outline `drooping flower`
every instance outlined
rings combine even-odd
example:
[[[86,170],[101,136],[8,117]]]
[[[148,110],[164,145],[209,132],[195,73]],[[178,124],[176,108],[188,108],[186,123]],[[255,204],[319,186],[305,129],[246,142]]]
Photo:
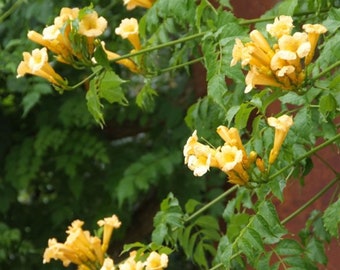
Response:
[[[280,38],[284,35],[290,35],[293,27],[294,27],[292,17],[290,16],[281,15],[281,16],[275,18],[273,24],[267,24],[266,29],[270,34],[272,36],[279,39]]]
[[[184,147],[183,151],[184,159],[184,163],[187,164],[189,169],[193,171],[195,176],[202,176],[208,171],[210,167],[217,167],[218,164],[215,158],[215,154],[216,150],[208,146],[198,142],[197,131],[195,130],[192,135],[188,138],[187,142]]]
[[[24,52],[23,55],[24,60],[20,62],[20,63],[17,69],[17,78],[22,77],[26,74],[29,74],[41,77],[47,80],[53,84],[62,87],[67,85],[67,83],[52,67],[48,62],[48,58],[47,51],[46,47],[39,49],[34,49],[31,54],[27,52]]]
[[[132,60],[126,58],[115,61],[117,62],[117,63],[122,65],[126,67],[131,71],[135,73],[139,73],[140,72],[137,66]],[[111,61],[115,60],[115,59],[120,57],[120,55],[111,51],[107,50],[105,47],[105,43],[103,40],[101,43],[102,47],[106,54],[109,61]]]
[[[103,253],[105,253],[108,247],[112,234],[114,228],[119,228],[121,225],[121,223],[116,215],[112,215],[111,217],[104,218],[103,220],[99,220],[97,223],[100,227],[104,227],[103,230],[103,236],[102,249]]]
[[[136,50],[140,50],[141,48],[140,40],[139,35],[139,29],[138,22],[135,18],[131,18],[129,19],[127,18],[122,20],[119,26],[115,29],[115,33],[120,36],[124,39],[128,39],[135,49]]]
[[[151,8],[155,0],[124,0],[124,5],[126,5],[127,10],[131,10],[137,7],[137,6],[147,8]]]
[[[269,164],[273,164],[277,158],[282,145],[285,139],[290,128],[293,124],[293,118],[287,115],[283,115],[277,118],[273,117],[269,117],[267,120],[269,125],[270,126],[275,128],[275,134],[273,147],[270,152],[269,160]]]
[[[145,263],[145,270],[162,270],[168,266],[168,256],[165,254],[158,254],[158,253],[154,251],[150,253]]]
[[[305,64],[308,65],[311,61],[313,58],[317,44],[318,40],[320,35],[327,32],[327,28],[320,24],[306,24],[302,26],[302,27],[308,35],[308,40],[311,46],[309,54],[306,56],[305,60]]]
[[[259,72],[256,68],[252,67],[248,72],[245,79],[246,85],[245,91],[243,92],[248,93],[257,85],[271,86],[278,87],[285,87],[272,75],[274,74],[269,73],[269,75]]]

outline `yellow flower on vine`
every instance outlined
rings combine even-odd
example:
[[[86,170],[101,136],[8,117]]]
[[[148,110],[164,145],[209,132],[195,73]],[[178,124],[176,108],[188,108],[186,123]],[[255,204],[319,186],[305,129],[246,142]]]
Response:
[[[47,50],[45,47],[41,49],[34,49],[31,54],[27,52],[24,52],[23,55],[24,60],[20,62],[20,63],[17,69],[17,78],[22,77],[27,74],[29,74],[41,77],[47,80],[53,84],[62,87],[67,85],[67,81],[62,78],[53,68],[48,62]]]
[[[98,265],[102,265],[104,258],[104,254],[102,251],[99,238],[91,236],[89,232],[82,229],[83,221],[75,220],[68,228],[67,232],[68,236],[65,243],[59,243],[55,238],[49,239],[48,246],[45,250],[43,257],[43,263],[48,263],[51,259],[60,260],[62,261],[64,266],[68,266],[72,263],[78,265],[80,269],[96,269],[95,267]]]
[[[144,266],[142,262],[140,261],[135,261],[136,256],[137,252],[135,251],[131,251],[128,258],[123,262],[119,264],[119,270],[143,270]]]
[[[137,19],[133,18],[128,19],[128,18],[122,20],[119,26],[115,29],[115,33],[120,36],[124,39],[128,39],[135,49],[135,50],[139,50],[141,49],[141,45],[139,35],[139,27]]]
[[[117,62],[117,63],[122,65],[128,68],[131,72],[138,73],[140,72],[137,66],[132,60],[126,58],[115,61]],[[120,55],[114,52],[110,51],[105,48],[105,43],[103,40],[101,43],[103,49],[106,54],[109,61],[115,60],[115,59],[120,57]]]
[[[258,85],[277,87],[286,90],[294,90],[299,88],[305,79],[305,68],[312,61],[319,36],[327,31],[325,27],[319,24],[312,25],[308,24],[303,26],[304,32],[297,32],[291,34],[293,27],[293,21],[291,17],[282,15],[276,18],[273,24],[267,24],[266,30],[270,33],[271,36],[277,39],[277,42],[271,46],[267,39],[256,29],[250,32],[249,36],[251,40],[250,42],[243,44],[240,39],[235,39],[235,44],[232,53],[231,67],[240,61],[243,68],[249,66],[248,72],[245,79],[246,83],[245,93],[249,92]]]
[[[292,30],[294,26],[292,17],[290,16],[281,15],[281,16],[275,18],[273,24],[267,24],[266,29],[270,34],[272,36],[279,39],[281,37],[284,35],[290,35]]]
[[[114,270],[116,269],[114,263],[114,261],[110,258],[107,257],[107,259],[106,257],[101,268],[99,269],[102,270]]]
[[[270,152],[269,160],[269,164],[273,164],[277,158],[282,145],[285,139],[290,128],[293,124],[293,118],[287,115],[283,115],[277,118],[273,117],[269,117],[267,120],[269,125],[270,126],[275,128],[275,132],[274,143],[273,147]]]
[[[151,8],[155,0],[124,0],[124,5],[126,5],[127,10],[131,10],[139,6],[140,7],[147,8]]]
[[[165,254],[158,254],[158,253],[154,251],[150,253],[145,263],[145,270],[162,270],[168,266],[168,256]]]
[[[308,35],[308,39],[311,45],[311,49],[310,52],[305,59],[305,64],[308,65],[311,61],[313,58],[316,46],[320,35],[327,32],[327,28],[320,24],[306,24],[302,26],[302,27]]]
[[[101,35],[106,30],[107,26],[107,22],[105,18],[101,16],[102,17],[98,17],[98,15],[96,11],[92,11],[91,13],[87,14],[83,17],[81,19],[79,23],[79,26],[78,33],[85,36],[90,37],[97,37]]]
[[[63,7],[60,11],[60,12],[59,16],[55,17],[54,21],[54,25],[59,29],[65,26],[65,23],[67,23],[70,21],[77,19],[79,14],[79,8],[73,8]]]
[[[103,227],[103,238],[102,249],[103,253],[105,253],[108,247],[112,234],[114,228],[119,228],[121,225],[121,223],[116,215],[113,215],[113,216],[102,219],[104,220],[100,220],[96,223],[101,227]]]

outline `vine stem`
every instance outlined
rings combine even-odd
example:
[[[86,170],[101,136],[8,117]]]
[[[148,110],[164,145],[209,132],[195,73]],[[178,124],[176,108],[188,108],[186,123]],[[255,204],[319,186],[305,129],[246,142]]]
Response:
[[[242,25],[244,25],[251,24],[261,22],[270,21],[274,20],[277,16],[272,16],[268,17],[253,19],[242,19],[238,22]],[[293,16],[302,16],[306,15],[315,14],[317,12],[321,13],[322,12],[327,12],[330,10],[328,9],[321,9],[323,10],[315,11],[309,11],[297,13],[292,15]]]
[[[25,0],[17,0],[9,9],[0,16],[0,24],[3,21],[14,12],[17,8],[18,7],[25,2],[27,1]]]
[[[123,59],[132,57],[150,52],[156,50],[175,45],[179,43],[183,43],[203,36],[208,32],[201,32],[186,37],[171,41],[161,44],[143,49],[127,54],[123,55],[112,60],[114,62]]]
[[[195,212],[183,221],[186,223],[197,217],[199,215],[205,211],[210,207],[224,198],[232,193],[237,190],[238,186],[236,185],[235,185],[208,203]]]
[[[202,61],[204,58],[205,57],[200,57],[195,59],[194,59],[190,61],[188,61],[184,63],[173,66],[171,66],[167,68],[162,69],[156,73],[159,74],[167,72],[190,65],[194,63]]]
[[[340,180],[340,176],[337,176],[330,182],[321,190],[308,201],[303,205],[287,217],[281,221],[281,224],[284,225],[292,219],[298,215],[313,203],[329,190],[332,186]]]
[[[317,146],[307,152],[303,155],[299,157],[290,164],[276,172],[275,174],[269,176],[268,179],[269,180],[270,180],[276,177],[294,165],[298,162],[306,158],[323,148],[337,140],[340,139],[340,133],[335,136]]]
[[[333,69],[338,66],[340,66],[340,61],[335,62],[333,65],[332,65],[327,68],[323,71],[316,75],[312,80],[315,81],[323,76],[329,72]]]

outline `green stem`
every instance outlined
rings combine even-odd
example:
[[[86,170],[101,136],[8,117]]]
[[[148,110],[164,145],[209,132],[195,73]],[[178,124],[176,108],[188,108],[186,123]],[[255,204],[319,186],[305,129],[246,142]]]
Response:
[[[204,58],[205,57],[200,57],[193,60],[189,61],[188,61],[184,63],[173,66],[166,68],[162,69],[155,74],[159,74],[167,72],[190,65],[194,63],[202,61]]]
[[[284,225],[292,219],[298,215],[308,207],[312,204],[318,199],[331,188],[334,184],[340,180],[340,176],[338,176],[335,178],[330,182],[320,191],[312,198],[307,202],[291,214],[280,222],[282,223],[280,224]]]
[[[72,90],[80,86],[97,75],[98,73],[102,72],[104,68],[99,68],[84,79],[76,84],[72,86],[69,86],[63,90]]]
[[[312,81],[316,81],[318,79],[322,77],[333,69],[338,66],[340,66],[340,61],[335,62],[333,65],[332,65],[327,68],[323,71],[321,72],[312,79]]]
[[[199,215],[205,211],[213,205],[221,200],[232,193],[233,192],[237,190],[238,186],[236,185],[235,185],[211,201],[195,212],[186,219],[185,218],[184,223],[186,223],[197,217]]]
[[[277,16],[269,16],[271,17],[267,17],[252,19],[240,19],[239,24],[244,25],[256,23],[261,22],[270,21],[274,20]],[[330,11],[328,10],[330,9],[322,9],[324,10],[316,11],[309,11],[297,13],[292,16],[302,16],[306,15],[315,14],[317,12],[321,13]]]
[[[293,162],[275,173],[275,174],[269,176],[268,180],[270,180],[276,177],[288,169],[293,166],[298,162],[306,158],[323,148],[337,140],[340,139],[340,134],[337,134],[337,135],[333,137],[319,145],[307,152],[303,155],[299,157]]]
[[[27,1],[25,0],[17,0],[9,9],[0,16],[0,24],[3,21],[15,11],[19,6],[25,2]]]
[[[143,49],[127,54],[123,55],[112,60],[114,62],[123,59],[132,57],[150,52],[156,50],[175,45],[179,43],[183,43],[203,36],[208,32],[201,32],[186,37],[171,41],[161,44]]]

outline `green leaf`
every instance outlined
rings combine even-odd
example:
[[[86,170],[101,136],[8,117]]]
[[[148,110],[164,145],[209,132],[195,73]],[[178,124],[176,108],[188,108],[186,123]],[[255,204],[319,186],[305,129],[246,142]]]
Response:
[[[139,92],[137,95],[136,99],[136,103],[139,107],[147,112],[151,112],[154,110],[155,104],[154,98],[158,95],[156,91],[151,87],[150,82],[147,82]]]
[[[103,48],[104,47],[100,45],[98,46],[97,46],[94,52],[94,57],[98,65],[99,65],[107,69],[110,69],[110,62],[107,57],[107,55],[104,50]]]
[[[208,95],[212,98],[215,103],[221,106],[221,108],[224,108],[224,102],[222,102],[226,99],[224,97],[227,91],[227,88],[225,80],[225,76],[222,74],[216,74],[212,76],[208,82]]]
[[[240,130],[244,129],[247,125],[250,114],[254,109],[254,108],[252,105],[244,103],[242,103],[240,107],[240,108],[236,114],[235,119],[235,127]]]
[[[340,9],[338,8],[332,8],[327,12],[328,16],[327,19],[321,23],[327,28],[327,30],[331,33],[335,33],[340,27]]]
[[[298,0],[286,0],[279,4],[278,8],[275,9],[279,15],[294,15],[294,12],[299,3],[298,4]]]
[[[104,121],[105,123],[104,118],[102,110],[103,105],[101,104],[100,100],[95,84],[94,80],[91,80],[89,89],[86,94],[87,106],[87,107],[89,111],[92,115],[97,123],[100,124],[101,127],[103,127]]]
[[[128,101],[125,96],[120,85],[125,82],[125,81],[120,78],[115,72],[111,71],[106,71],[104,75],[99,81],[97,86],[98,92],[100,97],[105,99],[109,102],[112,103],[117,102],[122,105],[128,105]]]
[[[257,214],[264,218],[266,222],[270,225],[270,229],[271,233],[277,237],[280,237],[286,234],[286,229],[282,226],[277,213],[275,206],[269,201],[264,201],[259,204],[258,208],[258,212]],[[256,227],[253,228],[256,229]]]
[[[336,101],[333,95],[331,94],[326,94],[328,95],[324,95],[320,98],[319,109],[320,113],[326,118],[327,117],[329,113],[335,112],[337,105]]]
[[[338,200],[329,206],[328,207],[325,211],[323,216],[323,220],[326,231],[327,231],[334,237],[339,238],[340,214],[339,216],[340,210],[340,198],[338,198]]]
[[[299,106],[305,104],[305,100],[304,97],[301,96],[294,92],[289,92],[283,96],[282,95],[279,99],[282,103],[287,104],[287,103],[290,104]]]
[[[283,240],[279,242],[275,248],[275,252],[280,255],[283,256],[289,256],[300,255],[303,251],[303,249],[298,242],[292,239],[283,239]]]
[[[318,240],[314,237],[312,237],[306,246],[306,250],[305,253],[310,260],[314,262],[320,263],[326,265],[327,263],[327,256],[326,256],[323,244],[320,240]]]
[[[224,236],[220,239],[217,251],[216,260],[217,263],[222,263],[225,268],[228,269],[229,269],[231,260],[231,257],[233,253],[233,246],[228,239],[228,237],[226,236]]]
[[[233,119],[236,114],[240,109],[240,105],[237,105],[233,106],[227,111],[226,116],[226,120],[228,123],[228,127],[231,124]]]

